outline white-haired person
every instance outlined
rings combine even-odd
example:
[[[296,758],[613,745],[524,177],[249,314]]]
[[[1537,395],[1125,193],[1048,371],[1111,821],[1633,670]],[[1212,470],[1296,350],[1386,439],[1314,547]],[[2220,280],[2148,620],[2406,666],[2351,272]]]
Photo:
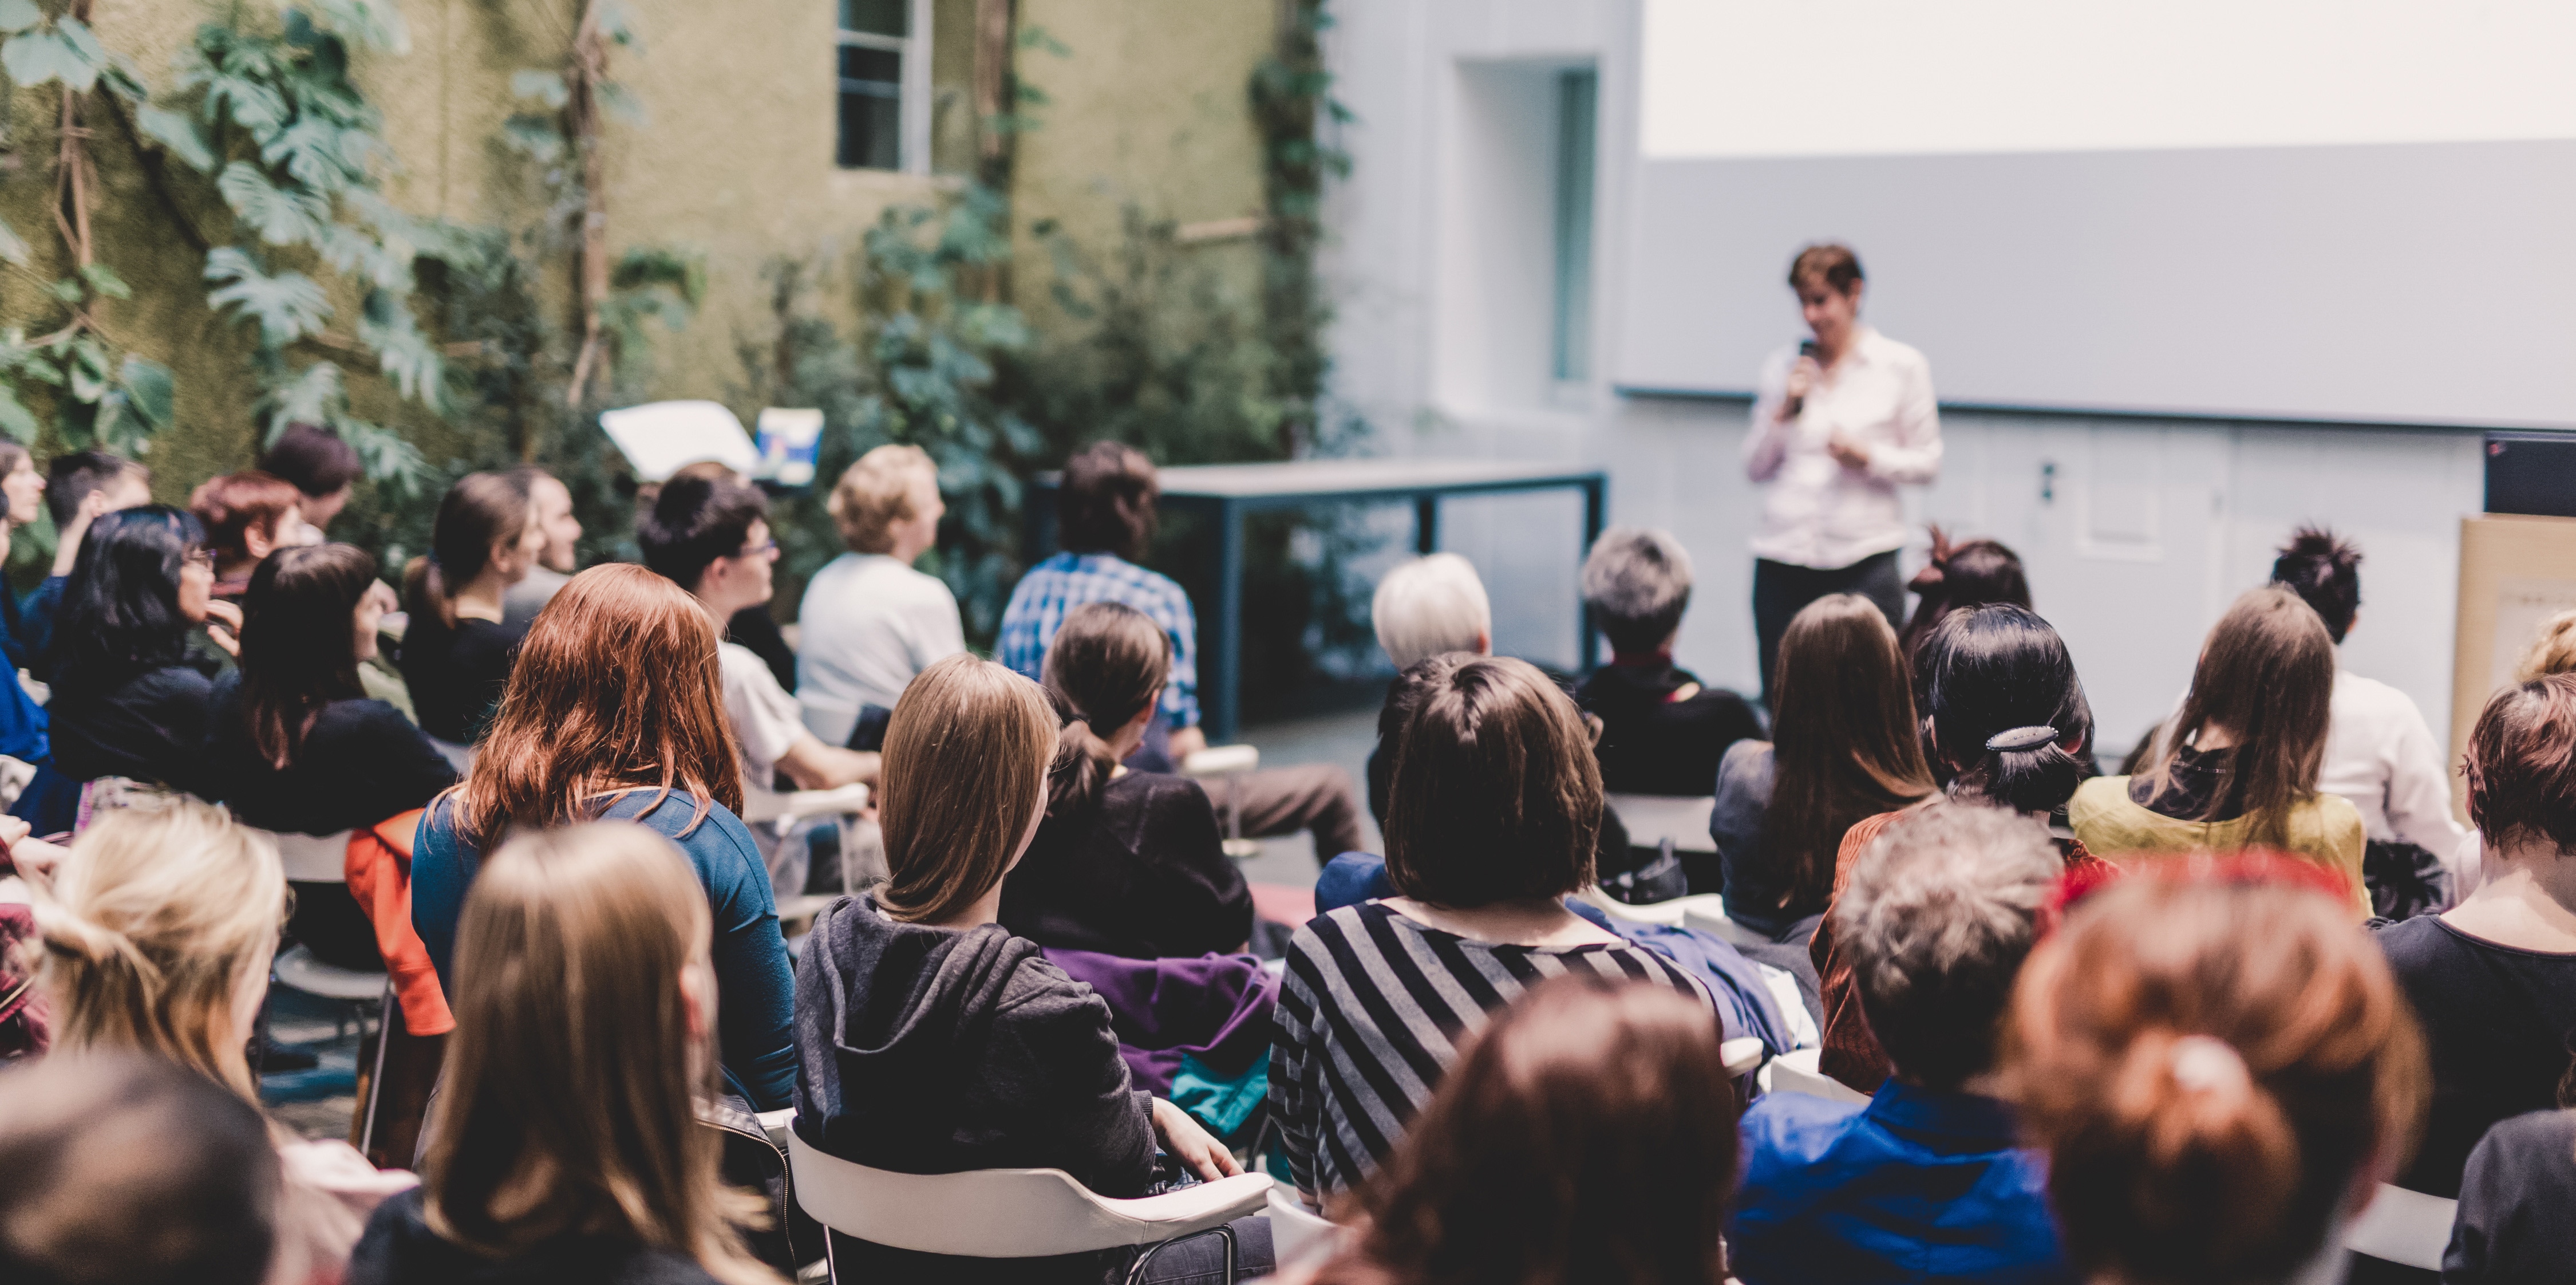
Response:
[[[1747,1285],[1822,1279],[1857,1285],[1927,1278],[2072,1282],[2047,1204],[2045,1165],[2017,1143],[2014,1116],[1993,1085],[1999,1023],[2063,863],[2042,822],[1981,803],[1936,803],[1897,818],[1858,860],[1831,913],[1868,1022],[1896,1069],[1866,1105],[1849,1105],[1795,1092],[1765,1094],[1741,1122],[1743,1166],[1729,1239],[1731,1271]]]
[[[1382,648],[1399,673],[1390,683],[1379,721],[1379,737],[1367,763],[1368,805],[1382,828],[1387,811],[1387,792],[1393,768],[1394,739],[1410,707],[1405,704],[1406,672],[1427,659],[1457,653],[1475,656],[1491,655],[1491,602],[1472,562],[1459,554],[1433,553],[1401,564],[1383,576],[1372,600],[1372,623]]]
[[[1579,704],[1604,724],[1596,749],[1606,791],[1696,797],[1712,791],[1720,759],[1733,743],[1764,736],[1762,725],[1748,702],[1734,692],[1705,686],[1696,675],[1673,664],[1673,649],[1693,588],[1691,558],[1678,540],[1661,530],[1625,526],[1611,528],[1596,541],[1582,569],[1581,590],[1595,623],[1610,644],[1613,658],[1586,678],[1575,694]]]
[[[966,650],[958,603],[946,583],[912,565],[934,547],[944,512],[935,462],[919,446],[887,444],[866,452],[841,475],[826,504],[846,550],[809,579],[801,602],[796,695],[805,726],[830,746],[847,746],[865,706],[890,712],[910,680],[931,663]]]

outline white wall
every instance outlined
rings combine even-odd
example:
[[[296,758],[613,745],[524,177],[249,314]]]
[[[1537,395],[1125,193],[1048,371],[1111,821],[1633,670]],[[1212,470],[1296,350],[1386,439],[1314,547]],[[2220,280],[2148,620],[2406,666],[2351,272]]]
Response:
[[[1736,464],[1747,412],[1734,402],[1621,399],[1600,376],[1617,368],[1620,284],[1632,276],[1627,254],[1637,170],[1637,0],[1374,0],[1339,8],[1329,44],[1340,96],[1358,118],[1340,133],[1355,172],[1332,196],[1326,270],[1339,291],[1336,387],[1397,452],[1596,463],[1612,472],[1610,521],[1668,527],[1692,550],[1700,580],[1679,657],[1709,680],[1748,690],[1756,684],[1746,544],[1757,498]],[[2265,579],[2272,549],[2302,519],[2332,523],[2364,546],[2364,613],[2346,652],[2350,666],[2408,690],[2437,729],[2447,726],[2458,517],[2481,507],[2480,439],[2473,433],[1955,412],[1943,420],[1949,453],[1942,481],[1908,500],[1918,518],[2005,540],[2029,564],[2037,606],[2068,637],[2095,704],[2105,751],[2122,752],[2180,695],[2201,636],[2232,595]],[[1590,62],[1601,74],[1593,386],[1567,398],[1547,378],[1546,130],[1539,128],[1525,169],[1497,153],[1547,117],[1548,70]],[[1561,664],[1573,661],[1579,507],[1569,499],[1525,496],[1452,504],[1444,544],[1478,561],[1494,591],[1499,649]],[[1798,318],[1784,287],[1779,298],[1781,333],[1794,336]],[[2055,465],[2049,497],[2042,498],[2042,464]]]

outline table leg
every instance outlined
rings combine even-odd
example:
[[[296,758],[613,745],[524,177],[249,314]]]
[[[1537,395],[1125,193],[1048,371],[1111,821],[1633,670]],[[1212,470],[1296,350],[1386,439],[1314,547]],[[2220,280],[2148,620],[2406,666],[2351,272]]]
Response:
[[[1220,503],[1216,515],[1219,546],[1218,569],[1218,601],[1213,638],[1203,639],[1201,683],[1206,734],[1211,745],[1231,743],[1238,728],[1244,555],[1243,511],[1231,501]],[[1212,683],[1205,670],[1210,659],[1216,664]]]
[[[1440,507],[1438,494],[1424,494],[1416,498],[1416,550],[1418,555],[1427,556],[1439,550],[1440,536]]]

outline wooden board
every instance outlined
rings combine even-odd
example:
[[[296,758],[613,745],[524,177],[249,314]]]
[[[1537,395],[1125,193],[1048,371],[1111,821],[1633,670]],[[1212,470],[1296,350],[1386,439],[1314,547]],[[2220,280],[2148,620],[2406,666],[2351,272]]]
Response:
[[[2576,519],[2492,514],[2466,517],[2461,524],[2459,594],[2456,622],[2450,763],[2458,764],[2479,713],[2495,690],[2512,681],[2515,664],[2538,635],[2540,624],[2560,611],[2576,609]],[[2453,774],[2454,811],[2466,822],[2464,784]]]

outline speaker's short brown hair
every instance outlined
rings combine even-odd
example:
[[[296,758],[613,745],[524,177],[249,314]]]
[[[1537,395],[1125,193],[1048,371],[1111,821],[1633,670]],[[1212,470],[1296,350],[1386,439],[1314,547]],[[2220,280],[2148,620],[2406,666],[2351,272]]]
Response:
[[[1586,726],[1571,699],[1533,665],[1512,658],[1479,658],[1459,665],[1424,696],[1402,729],[1385,828],[1388,879],[1401,894],[1434,904],[1464,908],[1510,899],[1563,896],[1593,882],[1595,849],[1604,802],[1599,772]]]
[[[1838,294],[1848,295],[1865,279],[1855,251],[1840,243],[1817,243],[1803,248],[1794,260],[1788,275],[1788,282],[1794,290],[1812,283],[1821,283]]]

